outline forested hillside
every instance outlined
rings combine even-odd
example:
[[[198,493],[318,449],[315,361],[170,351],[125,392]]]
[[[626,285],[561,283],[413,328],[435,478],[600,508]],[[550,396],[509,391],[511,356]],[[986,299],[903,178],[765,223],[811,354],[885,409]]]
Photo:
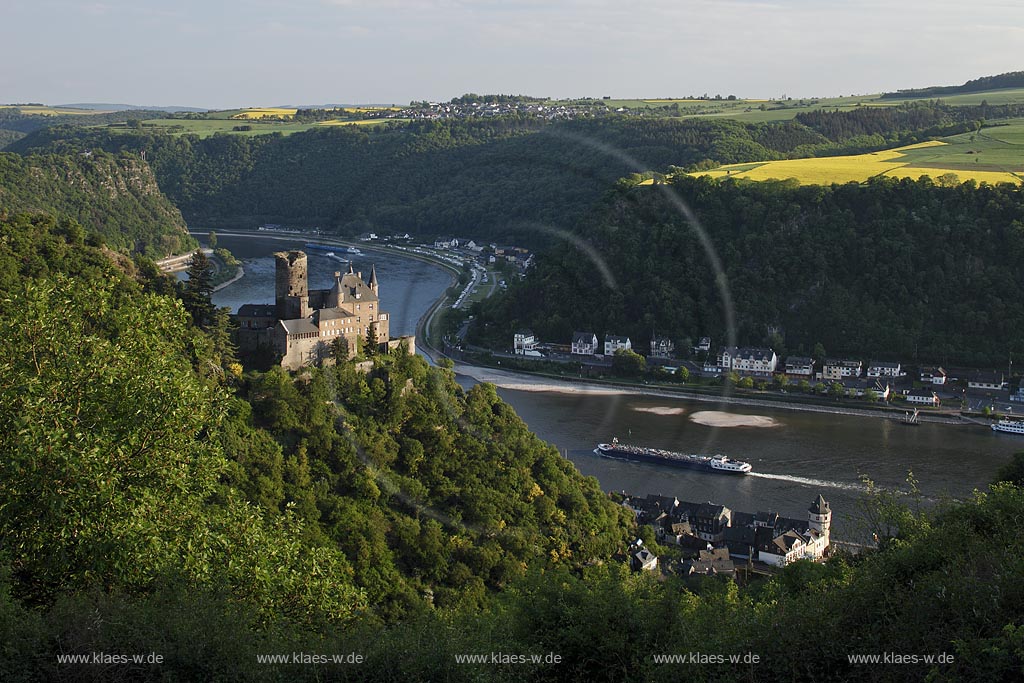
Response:
[[[83,228],[71,220],[21,214],[0,220],[0,447],[6,455],[0,475],[0,630],[10,644],[12,605],[32,610],[68,610],[75,616],[45,635],[63,650],[91,637],[75,620],[88,605],[145,603],[154,594],[173,605],[203,598],[213,609],[266,627],[359,624],[369,627],[433,609],[476,608],[530,571],[571,568],[608,558],[628,542],[633,517],[534,435],[487,384],[463,393],[450,372],[408,355],[378,357],[369,375],[349,364],[296,378],[282,371],[245,374],[219,348],[221,330],[195,328],[182,302],[161,293],[169,284],[149,268],[133,269],[87,241]],[[3,680],[14,680],[37,655],[5,648],[0,661]]]
[[[1016,71],[993,76],[988,76],[970,80],[959,86],[935,86],[923,88],[901,90],[896,92],[883,94],[881,98],[932,97],[936,97],[967,93],[985,92],[990,90],[1016,88],[1024,87],[1024,71]]]
[[[999,365],[1024,350],[1024,192],[1017,186],[939,187],[929,181],[877,179],[863,185],[799,187],[790,182],[752,182],[680,176],[670,188],[695,212],[722,262],[735,311],[739,343],[773,345],[777,351],[809,353],[818,342],[829,352],[921,362]],[[695,232],[661,187],[625,187],[586,221],[578,233],[606,261],[617,286],[608,288],[592,261],[567,244],[541,256],[528,279],[481,306],[477,339],[504,349],[516,327],[529,326],[544,340],[567,342],[576,328],[631,336],[635,344],[646,345],[653,330],[676,339],[677,347],[705,335],[724,340],[725,319],[715,274]]]
[[[196,244],[188,234],[180,212],[161,192],[149,166],[136,156],[116,155],[98,151],[94,153],[66,155],[51,154],[25,156],[0,152],[0,211],[9,214],[20,212],[55,213],[74,218],[90,233],[114,249],[135,252],[155,257],[182,252]]]
[[[351,235],[367,231],[463,235],[536,244],[544,240],[547,228],[569,229],[597,203],[617,178],[640,171],[668,171],[670,167],[709,168],[721,164],[808,156],[866,152],[969,129],[977,112],[955,110],[932,102],[849,115],[829,111],[802,121],[750,124],[718,119],[636,119],[615,117],[550,124],[530,117],[423,122],[377,129],[344,126],[289,135],[176,137],[135,130],[67,127],[48,128],[10,145],[12,151],[69,153],[98,148],[114,153],[144,152],[163,190],[180,208],[190,223],[250,227],[267,222],[322,228]]]

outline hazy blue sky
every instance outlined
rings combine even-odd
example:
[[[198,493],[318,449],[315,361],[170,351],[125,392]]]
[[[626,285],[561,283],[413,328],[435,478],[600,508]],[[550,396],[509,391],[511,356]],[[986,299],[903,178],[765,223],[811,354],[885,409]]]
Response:
[[[752,97],[857,94],[907,87],[960,83],[970,78],[1024,68],[1024,3],[1012,0],[516,0],[104,0],[7,0],[0,34],[7,57],[0,73],[0,102],[109,102],[217,107],[344,102],[406,103],[414,99],[444,100],[466,92],[571,96],[664,97],[706,93]]]

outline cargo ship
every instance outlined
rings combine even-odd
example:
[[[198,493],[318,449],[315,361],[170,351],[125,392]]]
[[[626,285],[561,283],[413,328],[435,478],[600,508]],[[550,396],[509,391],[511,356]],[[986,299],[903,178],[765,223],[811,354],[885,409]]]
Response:
[[[610,444],[606,443],[599,443],[595,452],[608,457],[666,465],[675,467],[704,470],[728,474],[746,474],[752,471],[752,466],[746,462],[734,460],[722,455],[707,455],[685,454],[659,449],[620,444],[616,437]]]
[[[993,431],[1000,432],[1018,434],[1024,434],[1024,421],[1004,419],[990,426]]]

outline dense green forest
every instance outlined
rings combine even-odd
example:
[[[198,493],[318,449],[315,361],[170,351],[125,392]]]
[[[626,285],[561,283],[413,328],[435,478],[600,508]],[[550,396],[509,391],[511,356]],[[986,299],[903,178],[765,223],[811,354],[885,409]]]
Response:
[[[876,179],[864,184],[798,187],[791,181],[753,182],[679,176],[666,186],[622,187],[578,232],[605,262],[615,282],[611,287],[600,275],[599,265],[567,243],[541,255],[529,278],[479,306],[476,340],[505,349],[516,326],[531,326],[543,340],[567,343],[575,329],[630,335],[636,345],[647,344],[653,330],[676,339],[677,347],[705,335],[724,341],[727,326],[715,272],[701,245],[701,238],[674,201],[677,197],[695,213],[721,261],[734,309],[739,344],[771,344],[778,351],[807,353],[819,342],[827,351],[880,359],[999,366],[1024,351],[1024,190],[1011,185],[940,187],[929,180]]]
[[[1024,87],[1024,71],[1016,71],[993,76],[987,76],[970,80],[959,86],[935,86],[923,88],[901,90],[896,92],[883,94],[881,98],[932,97],[960,94],[982,92],[991,90],[1017,88]]]
[[[1019,117],[1024,115],[1024,105],[1011,104],[1003,105],[992,105],[986,104],[959,106],[944,105],[941,101],[935,101],[887,107],[861,107],[846,111],[830,111],[822,110],[798,113],[795,120],[829,139],[837,142],[877,135],[888,136],[896,143],[896,138],[892,138],[893,132],[915,131],[916,138],[920,140],[974,130],[984,121]]]
[[[114,249],[135,252],[155,257],[182,252],[195,245],[195,241],[189,236],[181,213],[161,192],[149,166],[138,157],[97,151],[84,154],[59,155],[53,154],[25,156],[0,152],[0,210],[12,214],[19,212],[56,213],[74,218],[92,235]]]
[[[970,129],[982,113],[929,102],[891,108],[865,108],[863,113],[822,112],[802,121],[751,124],[717,119],[638,119],[618,117],[554,123],[519,117],[397,124],[375,129],[344,126],[289,135],[178,137],[136,130],[57,126],[41,130],[10,145],[11,151],[69,153],[97,148],[113,153],[145,153],[162,189],[179,207],[190,224],[250,227],[265,222],[318,227],[351,235],[370,230],[428,235],[452,234],[536,244],[547,241],[551,228],[569,229],[600,200],[615,180],[630,173],[808,156],[867,152]],[[1012,114],[1006,109],[990,112],[990,118]]]

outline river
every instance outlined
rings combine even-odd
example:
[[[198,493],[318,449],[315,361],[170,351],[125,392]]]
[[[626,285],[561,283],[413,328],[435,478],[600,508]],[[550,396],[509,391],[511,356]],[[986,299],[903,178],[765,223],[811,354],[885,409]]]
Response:
[[[903,486],[911,470],[925,499],[931,503],[947,497],[965,498],[976,489],[984,489],[1015,451],[1024,450],[1024,437],[994,433],[981,427],[928,424],[911,427],[886,419],[737,406],[722,406],[705,402],[604,393],[579,393],[553,384],[547,392],[498,386],[499,392],[539,437],[558,446],[583,474],[596,477],[604,490],[673,495],[692,502],[712,501],[742,511],[770,510],[799,518],[819,492],[832,504],[836,536],[851,539],[864,538],[857,519],[857,503],[863,496],[862,474],[887,489]],[[450,284],[449,274],[434,265],[389,254],[370,252],[355,259],[355,268],[366,274],[374,263],[381,283],[382,310],[392,312],[392,334],[413,334],[417,320]],[[246,277],[214,294],[215,303],[235,309],[242,303],[273,302],[274,272],[272,252],[287,248],[302,248],[305,239],[281,242],[259,237],[239,239],[222,236],[218,241],[243,261]],[[592,452],[597,442],[617,437],[624,442],[696,453],[720,453],[752,463],[755,472],[747,476],[730,476],[601,458]],[[333,272],[344,265],[309,251],[310,288],[329,287]],[[722,421],[713,411],[765,418],[766,427],[712,426]],[[460,375],[464,387],[476,381]]]

